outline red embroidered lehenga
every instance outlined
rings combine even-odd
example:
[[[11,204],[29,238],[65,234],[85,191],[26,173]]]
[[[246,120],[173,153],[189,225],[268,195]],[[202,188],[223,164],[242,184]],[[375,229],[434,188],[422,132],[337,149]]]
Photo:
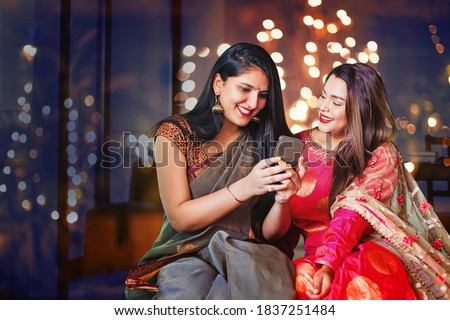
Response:
[[[310,130],[299,133],[301,139],[305,141],[304,156],[308,168],[300,190],[292,199],[293,224],[300,229],[304,239],[305,257],[294,260],[296,271],[296,290],[298,299],[308,299],[306,292],[311,290],[313,284],[312,280],[318,264],[326,264],[336,272],[328,299],[449,299],[449,278],[450,262],[449,258],[450,238],[413,179],[404,169],[400,154],[392,143],[386,143],[376,149],[364,172],[363,176],[356,180],[340,195],[332,206],[330,216],[328,208],[328,197],[335,154],[331,151],[326,150],[313,140]]]

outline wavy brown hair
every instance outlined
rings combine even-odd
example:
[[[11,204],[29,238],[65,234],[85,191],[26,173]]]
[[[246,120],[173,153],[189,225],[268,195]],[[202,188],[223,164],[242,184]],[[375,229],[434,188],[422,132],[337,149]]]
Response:
[[[343,64],[333,69],[327,76],[326,81],[333,75],[343,80],[347,86],[346,113],[348,139],[339,144],[333,171],[331,189],[329,197],[329,208],[335,199],[354,179],[362,174],[367,163],[373,152],[377,147],[393,138],[396,130],[394,116],[390,108],[384,83],[377,71],[368,65],[361,63],[354,64]]]

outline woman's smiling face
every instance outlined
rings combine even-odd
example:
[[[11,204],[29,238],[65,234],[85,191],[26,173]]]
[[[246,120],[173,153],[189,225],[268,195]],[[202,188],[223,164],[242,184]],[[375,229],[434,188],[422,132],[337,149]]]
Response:
[[[347,121],[346,112],[347,86],[344,80],[338,78],[334,75],[332,75],[325,84],[318,102],[319,123],[318,127],[321,132],[332,134],[333,139],[340,141],[344,140],[346,136]]]
[[[216,95],[219,96],[220,103],[224,109],[224,121],[228,121],[237,126],[242,127],[247,125],[253,117],[255,117],[265,106],[267,100],[269,87],[269,79],[261,69],[257,68],[253,68],[236,77],[230,77],[224,82],[218,73],[213,82]]]

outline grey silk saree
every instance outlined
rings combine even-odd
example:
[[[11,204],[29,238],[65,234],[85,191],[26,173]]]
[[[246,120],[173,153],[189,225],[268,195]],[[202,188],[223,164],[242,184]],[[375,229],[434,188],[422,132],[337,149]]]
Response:
[[[293,265],[288,257],[274,246],[257,241],[253,235],[251,224],[251,211],[256,199],[250,199],[213,225],[198,231],[186,233],[178,233],[171,225],[165,216],[160,234],[149,251],[145,254],[137,266],[130,271],[127,278],[125,294],[127,299],[291,299],[295,298]],[[243,135],[222,153],[213,159],[209,159],[206,167],[190,184],[191,197],[194,199],[219,190],[246,176],[258,160],[255,144]],[[211,211],[216,210],[212,206]]]

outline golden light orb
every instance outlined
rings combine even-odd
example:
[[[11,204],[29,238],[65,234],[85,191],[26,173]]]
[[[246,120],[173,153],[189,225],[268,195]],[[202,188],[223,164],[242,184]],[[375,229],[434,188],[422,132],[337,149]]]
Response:
[[[306,46],[307,51],[312,52],[310,53],[317,52],[317,45],[313,42],[308,42],[307,41]]]
[[[269,30],[273,29],[275,25],[273,21],[274,20],[269,19],[265,19],[262,24],[265,29]]]

